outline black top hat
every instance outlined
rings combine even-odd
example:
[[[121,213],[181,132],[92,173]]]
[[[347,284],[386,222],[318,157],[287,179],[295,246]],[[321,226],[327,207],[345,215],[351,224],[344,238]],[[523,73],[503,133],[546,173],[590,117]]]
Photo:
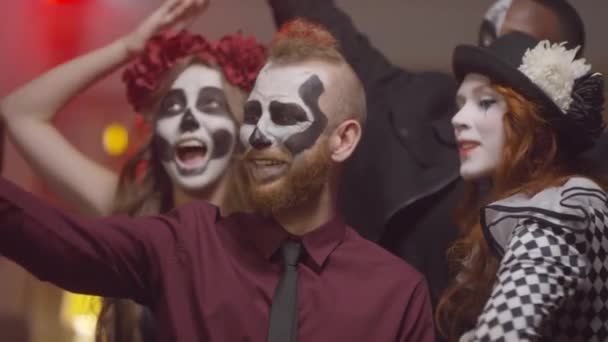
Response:
[[[520,32],[513,32],[500,37],[486,48],[469,45],[461,45],[456,48],[453,55],[453,72],[460,83],[468,73],[477,73],[487,76],[495,83],[512,88],[527,99],[540,106],[542,115],[557,129],[560,147],[571,153],[578,154],[592,147],[604,128],[602,113],[604,100],[603,95],[603,78],[601,74],[589,72],[590,66],[584,64],[584,60],[574,60],[576,50],[568,50],[560,44],[550,44],[546,41],[541,42],[536,38]],[[547,54],[545,59],[543,54]]]

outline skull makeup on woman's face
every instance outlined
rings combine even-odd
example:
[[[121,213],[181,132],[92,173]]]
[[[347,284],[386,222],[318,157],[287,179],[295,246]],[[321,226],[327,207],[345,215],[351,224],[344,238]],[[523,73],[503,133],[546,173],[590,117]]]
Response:
[[[249,181],[248,189],[252,204],[259,210],[266,212],[275,212],[295,206],[304,201],[314,198],[320,191],[327,179],[330,160],[327,142],[322,136],[328,125],[328,118],[319,106],[319,100],[329,82],[327,68],[314,65],[274,65],[270,63],[261,71],[254,88],[245,107],[245,119],[240,131],[240,139],[247,151],[244,159]]]
[[[187,191],[199,191],[216,181],[223,173],[229,164],[235,143],[236,125],[230,111],[224,91],[220,72],[202,64],[193,64],[185,69],[175,81],[161,101],[158,110],[155,128],[155,147],[168,174],[175,183]]]

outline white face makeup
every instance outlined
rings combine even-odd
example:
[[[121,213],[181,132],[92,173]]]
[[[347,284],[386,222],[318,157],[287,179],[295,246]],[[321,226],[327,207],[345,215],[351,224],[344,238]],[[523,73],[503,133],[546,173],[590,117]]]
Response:
[[[498,0],[489,8],[484,17],[479,38],[479,46],[489,46],[497,37],[501,30],[507,14],[512,4],[512,0]]]
[[[186,191],[199,191],[216,181],[229,165],[235,142],[236,130],[236,125],[230,113],[229,107],[223,89],[221,75],[219,71],[200,64],[194,64],[185,69],[179,76],[161,101],[158,111],[155,129],[155,147],[160,154],[162,162],[171,179]]]
[[[327,126],[327,117],[319,107],[319,99],[324,90],[324,84],[328,84],[328,73],[318,66],[310,65],[275,65],[268,63],[259,74],[254,88],[245,106],[245,119],[240,131],[240,139],[246,150],[252,150],[259,153],[256,161],[248,163],[248,168],[260,178],[275,179],[286,173],[289,168],[292,158],[297,158],[299,154],[313,146]],[[262,156],[262,151],[279,151],[283,153],[274,154],[281,157],[271,157],[269,153]],[[290,156],[284,156],[287,151]]]
[[[512,0],[498,0],[489,8],[484,17],[484,19],[490,21],[494,25],[496,33],[499,33],[501,30],[507,13],[512,4]]]
[[[489,77],[477,74],[469,74],[464,79],[457,93],[457,102],[460,109],[452,119],[452,123],[458,143],[461,164],[460,171],[462,177],[466,180],[477,180],[483,178],[490,177],[500,162],[504,145],[504,129],[503,118],[508,110],[504,97],[493,89]]]

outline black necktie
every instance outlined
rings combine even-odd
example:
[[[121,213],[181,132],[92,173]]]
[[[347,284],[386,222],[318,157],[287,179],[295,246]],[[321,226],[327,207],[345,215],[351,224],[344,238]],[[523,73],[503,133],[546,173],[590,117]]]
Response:
[[[284,271],[283,276],[276,287],[272,302],[267,342],[297,342],[297,334],[298,312],[297,305],[298,301],[297,294],[298,289],[297,284],[298,279],[297,266],[301,251],[301,243],[297,241],[287,240],[281,247],[284,265]]]

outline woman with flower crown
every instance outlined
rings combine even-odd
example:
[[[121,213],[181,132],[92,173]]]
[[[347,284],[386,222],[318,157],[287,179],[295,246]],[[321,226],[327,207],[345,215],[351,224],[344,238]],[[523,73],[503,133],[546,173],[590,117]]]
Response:
[[[464,235],[448,252],[458,271],[451,285],[442,296],[436,315],[439,329],[452,341],[604,341],[608,339],[608,228],[607,183],[598,174],[598,170],[581,156],[583,152],[593,146],[604,126],[601,114],[603,103],[603,76],[593,72],[584,59],[576,59],[576,49],[567,50],[563,44],[551,44],[520,33],[512,33],[500,38],[487,48],[459,45],[453,55],[454,72],[461,85],[456,98],[460,109],[452,121],[457,139],[461,161],[460,172],[470,189],[458,216]]]
[[[236,142],[237,125],[241,122],[243,104],[265,59],[265,49],[253,39],[236,34],[226,36],[216,42],[210,42],[200,36],[183,31],[171,34],[166,30],[180,26],[205,10],[209,0],[167,0],[132,32],[104,47],[59,66],[7,96],[0,104],[1,113],[11,139],[44,180],[51,184],[57,193],[82,211],[103,215],[122,213],[133,215],[147,215],[164,212],[191,199],[203,198],[216,205],[224,215],[247,208],[238,185],[238,170],[231,166]],[[144,116],[154,129],[149,141],[127,162],[118,175],[84,156],[59,133],[50,120],[67,102],[93,83],[133,59],[133,64],[124,71],[123,78],[127,87],[127,98],[136,111]],[[138,310],[126,302],[106,300],[98,328],[108,330],[101,340],[130,341],[141,339],[136,333]]]

